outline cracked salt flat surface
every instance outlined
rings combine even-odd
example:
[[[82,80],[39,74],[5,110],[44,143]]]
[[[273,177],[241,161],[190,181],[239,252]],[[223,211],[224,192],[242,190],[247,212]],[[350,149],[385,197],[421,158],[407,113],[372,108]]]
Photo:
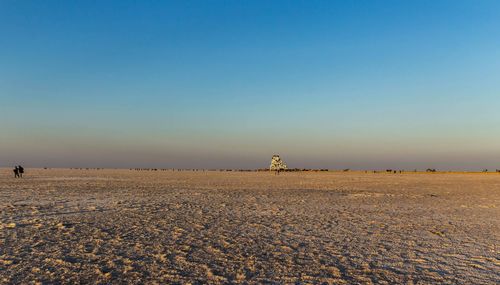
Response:
[[[125,170],[29,170],[25,179],[9,178],[10,171],[3,168],[0,179],[0,283],[114,283],[151,284],[160,283],[225,284],[229,283],[270,284],[500,284],[500,174],[399,174],[345,173],[285,173],[279,176],[267,173],[209,172],[140,172]]]

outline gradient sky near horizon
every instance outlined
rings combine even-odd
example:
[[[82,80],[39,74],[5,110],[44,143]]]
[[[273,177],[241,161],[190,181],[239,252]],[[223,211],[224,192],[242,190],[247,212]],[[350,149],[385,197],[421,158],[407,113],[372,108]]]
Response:
[[[279,153],[290,167],[373,169],[394,168],[427,168],[473,170],[500,168],[500,1],[469,1],[157,1],[24,1],[2,0],[0,4],[0,166],[23,164],[29,167],[127,167],[228,168],[247,168],[268,167],[272,154]]]

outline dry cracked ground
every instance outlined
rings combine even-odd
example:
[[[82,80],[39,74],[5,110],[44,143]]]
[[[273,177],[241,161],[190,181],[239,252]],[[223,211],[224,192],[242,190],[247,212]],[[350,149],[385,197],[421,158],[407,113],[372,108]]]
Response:
[[[102,284],[348,284],[500,284],[500,174],[379,174],[359,172],[347,173],[287,173],[277,176],[268,173],[164,171],[28,169],[25,179],[13,179],[9,169],[1,169],[0,177],[0,284],[70,284],[79,283]]]

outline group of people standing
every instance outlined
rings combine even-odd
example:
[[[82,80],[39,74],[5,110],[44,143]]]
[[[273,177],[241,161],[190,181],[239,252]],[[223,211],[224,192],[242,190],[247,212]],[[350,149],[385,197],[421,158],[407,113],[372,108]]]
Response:
[[[22,178],[24,172],[24,168],[20,165],[16,166],[15,167],[13,170],[15,178]]]

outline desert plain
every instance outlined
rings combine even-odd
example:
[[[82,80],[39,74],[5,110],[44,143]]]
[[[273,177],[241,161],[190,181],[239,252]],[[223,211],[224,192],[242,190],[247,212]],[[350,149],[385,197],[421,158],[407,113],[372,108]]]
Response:
[[[449,173],[296,172],[284,173],[277,176],[266,172],[169,171],[28,169],[23,179],[14,179],[10,169],[0,169],[0,284],[346,284],[500,284],[500,174]]]

